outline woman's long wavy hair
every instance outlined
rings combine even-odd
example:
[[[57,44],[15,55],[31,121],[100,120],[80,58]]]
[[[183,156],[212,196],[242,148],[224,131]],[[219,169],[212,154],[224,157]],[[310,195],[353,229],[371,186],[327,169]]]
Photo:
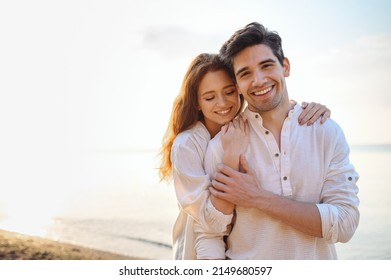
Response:
[[[222,70],[226,71],[230,76],[234,80],[228,67],[217,54],[212,54],[204,53],[197,56],[191,63],[183,79],[182,85],[179,94],[173,103],[173,107],[168,127],[162,141],[162,147],[160,152],[161,160],[159,171],[160,179],[169,181],[172,177],[172,172],[171,151],[174,140],[178,134],[194,126],[198,121],[202,121],[204,118],[203,113],[199,109],[197,93],[199,85],[202,79],[207,73]],[[242,95],[240,95],[240,99],[241,105],[238,113],[243,110],[244,104]]]

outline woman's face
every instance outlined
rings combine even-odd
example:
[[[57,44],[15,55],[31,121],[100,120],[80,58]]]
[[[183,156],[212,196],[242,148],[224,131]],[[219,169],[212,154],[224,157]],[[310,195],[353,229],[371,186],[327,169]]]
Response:
[[[238,92],[235,84],[225,70],[219,70],[214,72],[208,72],[202,79],[199,86],[197,95],[198,99],[199,108],[204,115],[205,125],[213,137],[222,127],[222,126],[233,119],[236,115],[240,107],[240,101]]]

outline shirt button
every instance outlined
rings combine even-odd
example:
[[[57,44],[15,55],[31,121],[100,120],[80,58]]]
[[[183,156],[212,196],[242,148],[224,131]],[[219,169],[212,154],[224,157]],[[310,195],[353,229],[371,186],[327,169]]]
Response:
[[[255,118],[259,118],[259,115],[255,115]]]
[[[352,177],[348,177],[348,180],[351,181],[352,181]]]
[[[278,157],[279,155],[279,153],[277,153],[276,152],[275,157]]]
[[[287,176],[284,176],[283,179],[285,182],[287,180]]]
[[[268,135],[269,133],[269,131],[266,131],[265,134]]]

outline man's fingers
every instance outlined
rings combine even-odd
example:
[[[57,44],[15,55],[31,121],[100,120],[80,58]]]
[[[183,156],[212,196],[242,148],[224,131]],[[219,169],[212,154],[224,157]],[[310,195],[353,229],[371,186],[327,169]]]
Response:
[[[209,190],[212,195],[218,198],[222,198],[222,197],[224,193],[217,190],[213,187],[209,187]]]
[[[220,175],[227,175],[224,177],[233,177],[237,171],[234,169],[224,164],[219,164],[217,168],[220,173],[223,173]],[[220,174],[218,173],[215,175],[217,176]],[[220,178],[219,181],[221,181]]]
[[[227,189],[227,187],[224,183],[220,182],[217,180],[212,180],[212,185],[215,191],[217,192],[221,192],[225,193]]]

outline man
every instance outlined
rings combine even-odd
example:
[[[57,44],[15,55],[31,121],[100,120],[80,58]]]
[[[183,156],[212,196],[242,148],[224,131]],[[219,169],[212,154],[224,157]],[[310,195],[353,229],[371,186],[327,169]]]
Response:
[[[245,154],[240,157],[244,172],[240,173],[220,163],[223,152],[219,136],[215,137],[209,144],[205,159],[205,166],[207,173],[215,175],[210,191],[212,195],[236,204],[236,220],[227,241],[228,246],[226,257],[232,259],[337,259],[334,243],[339,242],[346,242],[351,239],[358,225],[359,219],[357,188],[358,175],[349,161],[349,148],[341,128],[331,119],[321,126],[318,122],[311,126],[299,126],[297,119],[301,111],[300,106],[290,103],[285,79],[290,73],[290,62],[284,56],[279,35],[268,30],[258,23],[251,23],[234,34],[221,48],[220,53],[231,67],[240,91],[249,105],[243,114],[249,123],[250,144]]]

